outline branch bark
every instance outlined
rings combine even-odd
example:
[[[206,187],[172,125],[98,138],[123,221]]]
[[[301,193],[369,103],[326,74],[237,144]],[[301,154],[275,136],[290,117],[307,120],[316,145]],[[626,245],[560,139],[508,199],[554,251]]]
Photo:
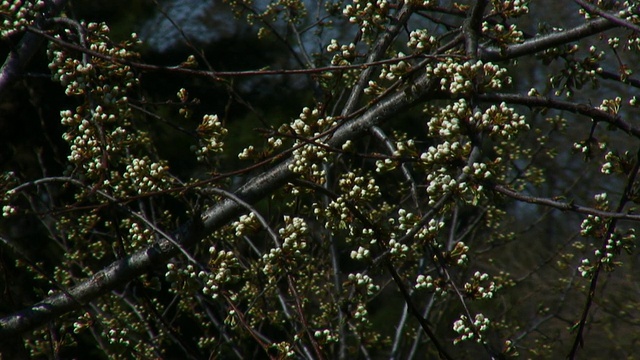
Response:
[[[46,323],[56,317],[82,307],[92,300],[145,273],[155,266],[164,263],[180,250],[164,238],[162,241],[152,246],[121,260],[115,262],[83,282],[63,293],[57,293],[27,308],[0,319],[0,342]],[[189,226],[189,232],[183,234],[179,240],[183,242],[191,242],[202,237],[202,232],[198,231],[197,226]]]
[[[580,26],[564,31],[537,37],[520,44],[511,45],[504,49],[495,47],[481,48],[481,59],[485,61],[495,61],[506,60],[536,53],[547,49],[565,44],[620,26],[620,25],[604,18],[601,18],[596,20],[590,21]]]

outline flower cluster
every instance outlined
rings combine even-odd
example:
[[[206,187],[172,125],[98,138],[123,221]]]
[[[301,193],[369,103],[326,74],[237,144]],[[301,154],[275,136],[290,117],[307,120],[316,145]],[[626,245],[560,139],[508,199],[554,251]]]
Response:
[[[278,234],[283,239],[282,248],[285,253],[294,253],[297,255],[301,255],[301,250],[305,249],[307,245],[303,235],[307,233],[308,229],[306,222],[301,217],[296,217],[284,216],[285,227],[278,230]]]
[[[130,227],[129,230],[130,244],[133,248],[137,248],[142,245],[147,245],[151,244],[154,240],[154,232],[150,229],[142,226],[136,222],[133,222]]]
[[[321,117],[320,111],[317,109],[312,109],[305,107],[299,115],[298,119],[295,119],[290,125],[291,129],[296,135],[301,136],[311,136],[318,127],[324,125],[324,121]]]
[[[28,26],[32,24],[35,19],[46,9],[46,1],[42,0],[12,0],[14,1],[5,0],[0,3],[0,13],[4,19],[0,26],[0,37],[4,39],[22,31]]]
[[[365,39],[366,39],[377,29],[381,28],[387,21],[387,15],[389,11],[389,3],[385,0],[377,0],[373,1],[367,0],[353,0],[353,5],[350,4],[344,7],[343,14],[349,18],[350,23],[358,24]]]
[[[16,206],[10,204],[15,196],[16,192],[14,189],[18,182],[16,175],[13,171],[8,171],[0,173],[0,193],[2,194],[0,197],[0,204],[2,204],[2,217],[5,218],[16,214],[17,210]]]
[[[246,11],[248,3],[236,0],[225,0],[231,7],[237,17],[245,16],[248,24],[253,26],[255,23],[276,22],[280,19],[286,23],[297,24],[307,17],[307,9],[304,1],[298,0],[277,0],[260,3],[260,7],[256,6],[256,3],[251,3],[251,7],[252,11]],[[257,34],[259,39],[264,39],[267,35],[271,34],[274,29],[269,26],[261,26],[258,30]]]
[[[169,183],[167,170],[169,169],[165,164],[151,161],[148,157],[145,156],[141,158],[132,158],[131,163],[126,166],[126,170],[122,177],[130,182],[130,188],[141,194],[158,191],[166,188]]]
[[[71,144],[68,159],[73,164],[81,165],[87,173],[91,173],[100,170],[104,165],[102,157],[102,150],[98,132],[102,131],[100,121],[105,118],[102,106],[98,106],[91,112],[91,116],[88,120],[81,114],[66,110],[60,112],[61,120],[62,125],[69,127],[69,130],[63,134],[63,139]]]
[[[512,140],[521,132],[530,128],[523,116],[518,114],[504,103],[493,105],[483,111],[479,109],[472,110],[464,98],[458,100],[452,104],[436,109],[428,123],[428,129],[430,136],[440,141],[430,146],[420,155],[420,162],[416,165],[426,171],[427,191],[430,197],[430,204],[434,203],[441,195],[452,192],[463,196],[464,200],[476,204],[483,197],[480,184],[469,186],[470,180],[485,180],[489,178],[504,179],[508,173],[508,161],[521,155],[520,146]],[[471,153],[473,141],[472,136],[492,141],[495,154],[495,158],[489,161],[469,163],[468,157]],[[469,164],[460,167],[461,162]]]
[[[97,236],[89,237],[89,235],[96,230],[93,229],[121,227],[124,234],[131,223],[129,219],[123,219],[119,224],[114,224],[108,221],[103,221],[97,214],[97,212],[75,214],[71,217],[62,217],[56,225],[60,232],[65,234],[67,246],[63,263],[54,270],[56,280],[62,284],[69,284],[74,280],[68,270],[70,266],[84,263],[88,260],[102,259],[108,254],[112,253],[115,240],[111,237],[108,241]],[[94,271],[86,266],[78,270],[87,273],[91,273]]]
[[[609,235],[603,247],[599,249],[594,250],[595,257],[600,264],[602,264],[604,269],[611,272],[616,266],[620,266],[622,262],[614,261],[614,257],[623,249],[630,253],[635,247],[635,229],[631,228],[623,231],[616,229],[613,233]],[[589,259],[583,259],[579,271],[583,277],[588,278],[591,276],[595,268]]]
[[[446,61],[439,62],[434,65],[430,64],[426,66],[426,71],[434,77],[440,78],[440,89],[453,95],[460,94],[466,94],[475,91],[486,91],[502,89],[504,85],[509,85],[512,81],[511,77],[507,75],[507,70],[492,63],[484,63],[479,60],[475,62],[468,61],[460,63],[451,58],[447,58]]]
[[[614,233],[608,238],[605,245],[603,250],[598,249],[593,252],[595,256],[600,259],[600,262],[610,267],[614,266],[613,261],[614,256],[618,253],[622,243],[618,236]]]
[[[399,164],[399,159],[394,159],[394,157],[415,158],[419,156],[419,152],[416,146],[416,143],[414,139],[406,139],[402,138],[395,141],[395,148],[391,155],[393,157],[387,157],[382,159],[376,160],[376,172],[383,173],[391,171],[395,169]]]
[[[294,352],[290,343],[286,342],[279,342],[277,343],[273,343],[271,346],[272,349],[276,351],[276,352],[281,355],[277,358],[292,358],[295,356],[295,352]]]
[[[336,67],[341,66],[350,66],[360,55],[356,48],[356,44],[352,43],[340,45],[336,39],[332,39],[326,49],[329,54],[333,54],[331,60],[331,65]],[[334,73],[333,71],[326,71],[319,77],[321,86],[326,89],[332,88],[338,85],[350,87],[356,82],[362,70],[355,68],[342,70],[338,73]]]
[[[406,231],[408,233],[419,219],[419,217],[413,213],[409,212],[402,208],[398,209],[398,229]]]
[[[428,223],[419,230],[415,237],[417,239],[428,241],[433,241],[437,235],[444,226],[444,221],[439,221],[435,219],[430,219]]]
[[[478,130],[488,131],[490,136],[497,138],[503,138],[507,140],[510,140],[521,131],[530,129],[524,116],[516,113],[514,109],[505,105],[507,104],[503,102],[498,105],[493,105],[490,107],[483,113],[478,112],[474,113],[472,121]]]
[[[431,276],[421,274],[417,276],[415,288],[418,289],[426,289],[435,293],[436,295],[443,296],[447,294],[447,287],[446,283],[443,279],[437,278],[439,279],[435,279]]]
[[[393,81],[401,77],[407,73],[411,70],[411,65],[407,61],[401,60],[396,63],[388,64],[383,64],[379,77],[382,80]],[[404,53],[400,52],[397,56],[398,58],[402,58],[406,56]]]
[[[367,322],[368,320],[368,311],[366,308],[365,304],[361,303],[357,305],[356,309],[353,313],[353,317],[357,320],[364,321],[362,322]]]
[[[289,170],[299,174],[305,175],[311,179],[320,182],[324,182],[324,170],[321,163],[329,161],[328,150],[322,146],[322,142],[318,138],[314,144],[303,144],[304,140],[296,140],[296,145],[300,146],[293,151],[293,161],[289,166]],[[320,137],[321,132],[336,125],[336,121],[331,117],[322,118],[319,109],[312,109],[305,107],[299,117],[288,126],[289,130],[299,137]],[[288,128],[284,126],[279,130],[285,132]]]
[[[108,335],[108,339],[109,343],[114,344],[118,344],[126,346],[130,344],[130,339],[129,341],[128,336],[129,330],[125,327],[115,327],[110,329],[107,333]]]
[[[482,24],[482,33],[496,40],[497,43],[501,45],[506,45],[516,43],[521,43],[524,41],[523,32],[519,30],[515,24],[511,24],[508,26],[501,24],[496,24],[492,26],[486,21]]]
[[[231,226],[235,231],[235,236],[240,237],[252,231],[257,229],[259,224],[255,213],[252,212],[247,215],[241,215],[238,221],[233,222]]]
[[[198,142],[199,147],[194,146],[193,151],[194,149],[198,161],[201,162],[207,160],[210,155],[224,151],[223,150],[224,143],[222,139],[227,133],[227,129],[223,127],[222,122],[219,120],[217,115],[204,115],[201,123],[196,130],[199,138]]]
[[[388,172],[394,170],[397,166],[397,162],[396,162],[390,158],[386,158],[383,160],[377,160],[376,163],[376,172],[381,173],[382,173]]]
[[[357,56],[356,47],[354,43],[339,45],[336,39],[332,39],[330,43],[326,48],[327,52],[331,53],[335,53],[331,61],[331,65],[336,66],[341,66],[350,65]]]
[[[387,245],[389,250],[389,253],[395,258],[404,258],[409,254],[410,250],[410,249],[407,245],[400,242],[393,238],[391,238],[388,243]]]
[[[585,156],[585,158],[589,158],[595,150],[605,150],[607,147],[607,143],[603,141],[599,141],[594,138],[589,138],[582,141],[577,142],[573,144],[572,148],[574,151],[583,153]],[[609,172],[606,172],[608,166],[604,166],[606,162],[600,170],[605,170],[602,172],[606,174]],[[615,161],[610,165],[614,165],[617,155],[612,155],[614,156],[610,159]],[[607,156],[605,154],[605,159]],[[611,170],[611,168],[608,169]]]
[[[616,245],[614,240],[612,239],[617,235],[606,235],[609,221],[598,216],[589,215],[582,221],[580,235],[584,237],[602,238],[607,236],[607,242],[606,246]],[[607,251],[603,254],[602,250],[598,249],[594,251],[596,258],[595,264],[591,259],[587,258],[582,259],[578,270],[583,278],[590,278],[593,274],[597,267],[597,263],[600,262],[606,263],[612,259],[613,253]],[[596,195],[596,202],[603,206],[608,204],[606,196]],[[613,240],[613,244],[609,243]],[[619,242],[616,246],[620,246]]]
[[[413,49],[416,54],[427,53],[438,46],[438,42],[436,38],[432,35],[425,29],[417,29],[419,30],[414,30],[410,33],[409,40],[406,45],[410,48]]]
[[[203,282],[202,289],[203,294],[210,296],[215,299],[218,296],[219,288],[228,283],[236,281],[238,277],[234,273],[234,269],[239,268],[238,260],[233,251],[218,250],[213,246],[209,248],[209,253],[211,257],[208,264],[209,271],[200,271],[197,276]]]
[[[129,66],[125,65],[114,66],[110,62],[96,58],[88,59],[84,57],[79,59],[72,56],[64,49],[51,45],[47,52],[50,58],[49,68],[53,75],[54,81],[58,81],[66,87],[65,94],[70,95],[82,95],[89,91],[93,96],[102,98],[102,104],[106,105],[120,101],[127,101],[125,92],[138,85],[138,79]],[[108,39],[109,27],[103,23],[90,23],[82,26],[86,26],[87,32],[85,41],[90,43],[89,48],[93,51],[101,53],[108,57],[127,59],[136,59],[139,54],[131,50],[140,43],[136,33],[132,34],[131,38],[119,45],[115,45]],[[84,36],[82,33],[77,36]]]
[[[316,330],[314,333],[314,338],[322,344],[334,343],[338,341],[339,339],[340,338],[329,329],[325,329],[323,330]]]
[[[352,201],[359,201],[370,200],[376,198],[380,195],[380,189],[373,178],[366,179],[365,177],[356,175],[354,172],[347,172],[339,179],[338,185],[346,198]]]
[[[490,326],[490,320],[482,314],[477,314],[472,322],[467,316],[463,315],[458,320],[454,321],[453,330],[457,333],[461,335],[454,340],[454,344],[458,344],[462,341],[469,340],[476,338],[476,342],[480,343],[484,342],[483,335]]]
[[[627,41],[625,47],[626,50],[632,51],[636,51],[640,50],[640,36],[637,36],[639,35],[635,33],[629,36],[628,35]],[[639,15],[633,15],[637,17]]]
[[[211,297],[215,299],[219,294],[220,288],[229,283],[235,282],[238,278],[234,270],[239,267],[238,260],[232,251],[218,250],[213,246],[209,248],[210,259],[208,265],[208,271],[203,270],[199,270],[191,264],[181,267],[174,263],[167,264],[167,271],[164,278],[171,284],[171,289],[176,292],[187,291],[195,291],[200,290],[203,294]]]
[[[386,87],[373,80],[369,80],[368,85],[368,86],[364,88],[363,92],[367,95],[379,95],[383,94],[386,89]]]
[[[581,260],[581,264],[582,265],[578,266],[578,270],[583,278],[587,278],[587,279],[591,278],[596,268],[592,263],[590,259],[586,258]]]
[[[632,23],[636,24],[640,21],[640,16],[638,16],[637,3],[634,1],[620,1],[612,2],[600,1],[596,1],[594,4],[602,10],[615,14],[619,17],[627,20]],[[594,14],[583,8],[579,8],[578,13],[581,15],[587,20],[591,20]]]
[[[457,242],[452,250],[448,252],[446,252],[443,256],[445,263],[458,266],[462,266],[468,264],[468,258],[467,254],[469,251],[469,247],[463,242]]]
[[[606,225],[608,221],[598,216],[589,215],[581,222],[581,229],[580,234],[584,237],[591,236],[598,237],[606,231]]]
[[[494,295],[497,290],[498,290],[498,286],[493,281],[489,281],[489,275],[485,273],[481,273],[476,271],[473,275],[469,282],[464,284],[464,290],[467,297],[473,299],[491,299]],[[484,282],[487,285],[483,285]]]
[[[269,252],[262,255],[262,272],[269,277],[269,281],[275,281],[280,271],[287,270],[296,267],[304,258],[303,252],[307,247],[307,237],[308,227],[304,219],[297,217],[284,216],[285,227],[278,229],[278,234],[282,241],[281,245],[270,249]]]
[[[120,169],[127,167],[129,176],[136,182],[140,181],[138,192],[153,188],[164,175],[166,168],[161,164],[156,164],[154,169],[144,169],[134,170],[131,166],[131,158],[140,150],[146,153],[150,140],[148,134],[141,130],[134,128],[131,121],[132,115],[128,102],[127,94],[138,85],[138,79],[129,66],[104,60],[98,57],[76,56],[64,48],[52,43],[48,50],[50,61],[49,66],[54,79],[66,87],[65,93],[69,96],[78,96],[84,101],[73,110],[64,110],[60,112],[61,122],[65,129],[63,138],[70,146],[68,174],[72,172],[85,179],[100,179],[100,186],[112,188],[114,194],[123,196],[130,193],[128,184],[122,181],[126,175],[120,173]],[[86,27],[86,31],[77,34],[80,43],[89,42],[91,50],[101,53],[108,57],[132,59],[139,55],[132,49],[140,43],[136,35],[132,34],[130,39],[120,43],[115,43],[108,38],[109,28],[103,24],[94,23],[82,24],[78,26]],[[152,161],[145,161],[148,167],[152,165]]]
[[[328,155],[327,151],[319,146],[311,144],[307,144],[293,151],[292,162],[289,166],[289,170],[295,173],[306,175],[308,178],[313,179],[320,183],[324,183],[325,171],[322,167],[322,163],[328,161]]]
[[[346,285],[351,284],[355,285],[357,288],[361,288],[365,290],[367,296],[373,296],[381,288],[373,283],[373,279],[369,276],[365,274],[359,273],[352,274],[348,274],[348,281]]]
[[[317,203],[313,205],[314,209],[314,214],[320,218],[325,219],[325,227],[328,229],[340,229],[349,228],[353,231],[352,223],[348,221],[353,215],[348,207],[352,206],[359,208],[360,204],[367,204],[380,197],[380,189],[373,178],[366,179],[365,177],[352,172],[347,172],[341,176],[338,182],[341,192],[340,196],[329,203],[328,206],[321,206]],[[369,238],[372,234],[372,230],[368,229],[364,229],[364,238]]]
[[[468,165],[463,168],[463,172],[468,175],[472,176],[478,179],[487,179],[491,177],[492,175],[490,171],[486,169],[488,169],[488,165],[485,163],[474,163],[469,166]]]
[[[617,115],[620,109],[621,103],[622,103],[622,99],[621,97],[617,97],[613,99],[604,99],[601,104],[598,108],[601,110],[606,112],[612,115]]]
[[[505,17],[515,18],[529,13],[529,0],[503,0],[501,1],[492,1],[491,3],[493,6],[493,12],[498,13]]]
[[[352,250],[350,254],[350,258],[358,260],[362,260],[370,258],[370,251],[367,249],[361,246],[359,246],[357,250]]]
[[[93,319],[91,313],[87,312],[85,312],[81,314],[73,324],[73,331],[76,335],[82,332],[88,328],[92,325],[94,320]]]
[[[627,173],[632,167],[634,161],[635,155],[627,150],[624,154],[618,154],[612,151],[610,151],[605,154],[604,158],[604,162],[601,168],[601,172],[604,174],[618,174],[627,175]],[[574,144],[574,148],[575,148],[582,144]],[[585,146],[581,146],[580,149],[584,149],[588,147]]]
[[[587,53],[582,59],[577,56],[580,49],[579,45],[575,44],[570,46],[568,45],[563,48],[555,48],[546,50],[542,55],[542,58],[545,63],[549,63],[555,59],[560,58],[564,67],[559,74],[548,77],[551,86],[557,89],[554,93],[558,97],[564,92],[568,97],[572,97],[575,89],[579,89],[589,82],[595,88],[599,83],[599,77],[603,70],[599,63],[604,59],[605,52],[597,50],[596,46],[590,46]],[[625,71],[621,71],[621,77],[623,81],[629,75]]]
[[[2,217],[4,217],[6,218],[16,214],[17,210],[15,206],[9,205],[4,205],[2,208]]]
[[[202,289],[202,287],[199,280],[205,276],[199,277],[199,272],[191,263],[183,267],[175,263],[167,263],[167,271],[165,274],[165,280],[170,283],[170,287],[172,291],[179,293],[182,291],[194,291]]]

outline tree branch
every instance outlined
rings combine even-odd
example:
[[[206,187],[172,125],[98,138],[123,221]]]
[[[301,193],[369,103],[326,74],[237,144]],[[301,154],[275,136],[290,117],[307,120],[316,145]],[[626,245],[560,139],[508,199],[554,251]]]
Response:
[[[4,317],[0,319],[0,339],[5,339],[42,325],[54,318],[79,308],[84,304],[147,272],[152,268],[165,263],[169,259],[179,253],[179,249],[166,239],[161,239],[158,243],[137,252],[128,257],[113,263],[103,270],[68,290],[71,297],[65,294],[55,294],[27,308]],[[360,116],[340,125],[326,142],[329,146],[339,146],[347,140],[390,118],[398,112],[410,106],[427,94],[430,88],[430,80],[425,76],[420,76],[411,84],[390,95],[371,107]],[[187,247],[202,239],[205,235],[219,228],[239,214],[245,208],[232,199],[226,198],[205,211],[201,219],[195,219],[176,230],[174,237],[181,246]],[[234,194],[247,203],[254,203],[270,194],[297,176],[288,169],[293,160],[288,159],[252,179]]]
[[[617,24],[618,26],[625,27],[631,30],[636,32],[640,32],[640,27],[622,18],[615,16],[604,11],[597,7],[582,0],[573,0],[582,7],[588,12],[592,14],[595,14],[603,18],[607,19],[613,23]]]
[[[601,121],[606,122],[633,136],[640,138],[640,127],[633,126],[623,120],[618,116],[586,104],[582,104],[536,96],[529,96],[517,94],[501,93],[495,93],[491,94],[483,94],[477,95],[477,100],[485,102],[500,101],[510,103],[524,105],[531,107],[539,107],[570,111],[571,112],[587,116],[596,121]]]
[[[520,44],[511,45],[504,49],[495,47],[480,48],[481,59],[485,61],[493,61],[506,60],[535,53],[557,46],[569,43],[619,26],[620,25],[604,18],[590,21],[583,25],[567,30],[538,37],[532,39]]]
[[[412,5],[407,1],[400,10],[397,16],[396,23],[392,24],[377,42],[374,48],[369,55],[367,59],[367,63],[378,61],[380,58],[388,48],[399,32],[409,19],[413,11]],[[363,90],[368,83],[374,69],[373,67],[366,67],[360,75],[357,84],[354,86],[344,107],[341,115],[344,116],[354,111],[363,93]]]
[[[607,230],[601,237],[602,244],[600,250],[601,254],[597,260],[596,267],[591,280],[585,304],[580,318],[571,350],[567,358],[572,360],[575,359],[579,346],[584,343],[583,336],[589,312],[595,298],[599,276],[602,271],[604,264],[605,254],[607,254],[607,248],[612,235],[614,234],[619,218],[613,218],[607,227]],[[636,181],[640,167],[640,148],[636,155],[635,162],[632,169],[628,173],[626,185],[624,191],[615,212],[622,212],[626,205],[630,200],[634,185]]]
[[[481,34],[482,20],[482,16],[486,7],[488,4],[488,0],[480,0],[473,6],[468,16],[465,20],[463,27],[463,31],[465,39],[465,53],[472,59],[477,59],[479,47],[478,41]]]
[[[163,239],[156,244],[113,263],[81,283],[69,289],[67,293],[57,293],[27,308],[0,319],[0,341],[4,341],[11,337],[33,328],[40,326],[61,315],[79,308],[90,301],[147,272],[155,266],[166,263],[168,259],[180,251],[169,240]],[[201,238],[203,233],[190,226],[189,232],[183,234],[178,240],[184,243],[190,243]]]
[[[613,212],[595,209],[579,205],[569,202],[558,201],[550,199],[526,195],[519,193],[501,185],[494,185],[490,187],[500,193],[516,200],[533,204],[548,206],[564,211],[569,211],[596,216],[605,218],[625,220],[640,221],[640,215],[636,215],[625,213],[621,211]]]
[[[33,57],[44,43],[44,39],[40,36],[29,32],[24,34],[16,48],[10,52],[0,70],[0,94],[4,93],[13,82],[19,77]],[[49,17],[54,15],[60,12],[66,1],[64,0],[52,0],[49,9]]]

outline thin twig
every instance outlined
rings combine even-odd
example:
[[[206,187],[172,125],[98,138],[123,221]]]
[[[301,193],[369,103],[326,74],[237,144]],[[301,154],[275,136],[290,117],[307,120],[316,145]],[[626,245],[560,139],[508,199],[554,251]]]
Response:
[[[206,193],[209,192],[224,196],[232,200],[249,211],[255,216],[272,239],[277,247],[282,247],[278,236],[261,214],[252,206],[248,203],[241,199],[237,196],[230,192],[219,188],[209,187],[201,190]]]
[[[222,81],[222,78],[231,77],[263,76],[284,75],[317,74],[325,72],[341,72],[345,70],[357,69],[361,69],[365,70],[372,67],[384,64],[391,64],[418,58],[423,58],[440,59],[452,57],[457,58],[462,57],[458,54],[427,55],[421,54],[411,55],[389,59],[341,66],[336,66],[320,67],[308,69],[290,69],[270,70],[267,68],[255,70],[241,71],[219,71],[199,70],[187,68],[181,65],[173,66],[162,66],[138,62],[130,59],[120,58],[101,53],[63,40],[50,35],[47,32],[34,27],[27,27],[29,31],[63,47],[85,53],[94,57],[109,61],[126,65],[145,71],[168,72],[207,78],[217,81]]]
[[[619,218],[612,218],[605,233],[601,236],[602,244],[600,250],[601,254],[597,261],[591,280],[586,302],[580,319],[573,344],[570,352],[567,357],[571,360],[575,359],[579,347],[583,342],[583,334],[590,308],[593,303],[600,273],[602,272],[604,262],[604,258],[608,252],[607,248],[609,244],[610,237],[615,231]],[[630,200],[632,189],[634,185],[640,169],[640,147],[636,154],[635,162],[628,174],[625,188],[616,210],[617,214],[621,212]]]
[[[597,121],[602,121],[608,123],[633,136],[640,138],[640,127],[634,126],[629,123],[622,120],[619,115],[615,115],[586,104],[576,103],[537,96],[529,96],[517,94],[505,93],[493,93],[491,94],[481,94],[477,95],[477,100],[484,102],[495,102],[500,101],[532,107],[536,107],[549,108],[568,111],[587,116]]]
[[[601,10],[597,6],[590,4],[585,1],[581,0],[573,0],[582,7],[588,12],[592,14],[596,14],[620,26],[625,27],[635,32],[640,32],[640,27],[624,19]]]
[[[510,189],[502,185],[493,184],[489,186],[496,191],[514,199],[524,202],[552,207],[564,211],[568,211],[607,218],[625,220],[640,221],[640,216],[619,211],[612,212],[578,205],[572,202],[567,202],[555,200],[547,198],[537,197],[523,194]]]

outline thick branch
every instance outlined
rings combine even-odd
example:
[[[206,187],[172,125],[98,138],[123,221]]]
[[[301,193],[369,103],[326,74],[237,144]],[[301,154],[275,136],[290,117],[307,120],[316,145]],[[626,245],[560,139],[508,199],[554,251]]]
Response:
[[[165,263],[171,257],[180,251],[166,239],[157,244],[134,254],[124,259],[115,262],[83,282],[70,289],[65,293],[59,293],[51,296],[25,309],[0,319],[0,341],[4,340],[41,325],[63,314],[82,307],[94,299],[147,272],[154,266]],[[202,233],[198,231],[197,227],[192,226],[189,233],[184,234],[178,241],[185,242],[194,241],[188,237],[197,238],[202,238]]]
[[[495,47],[492,47],[480,49],[481,54],[480,56],[483,61],[493,61],[506,60],[536,53],[547,49],[565,44],[596,34],[619,26],[620,25],[604,18],[590,21],[583,25],[564,31],[537,37],[520,44],[511,45],[504,49]]]
[[[463,26],[463,31],[465,38],[465,52],[470,58],[475,60],[478,55],[478,43],[481,32],[482,22],[482,16],[488,3],[488,0],[481,0],[476,2],[471,11]]]
[[[88,302],[146,272],[153,267],[164,264],[169,258],[178,254],[180,249],[165,239],[155,245],[151,246],[113,264],[67,291],[71,296],[60,294],[53,295],[25,309],[0,319],[0,339],[6,339],[46,323],[52,319],[81,307]],[[428,92],[429,82],[425,76],[421,76],[406,88],[400,90],[372,106],[360,116],[341,125],[326,142],[329,146],[337,146],[391,117],[403,109],[412,105]],[[203,212],[202,221],[195,219],[192,224],[176,231],[175,239],[183,246],[188,246],[200,240],[207,234],[215,230],[238,215],[244,208],[233,200],[227,198]],[[236,196],[249,203],[253,203],[269,195],[295,177],[288,167],[292,160],[286,160],[252,179],[236,192]]]

